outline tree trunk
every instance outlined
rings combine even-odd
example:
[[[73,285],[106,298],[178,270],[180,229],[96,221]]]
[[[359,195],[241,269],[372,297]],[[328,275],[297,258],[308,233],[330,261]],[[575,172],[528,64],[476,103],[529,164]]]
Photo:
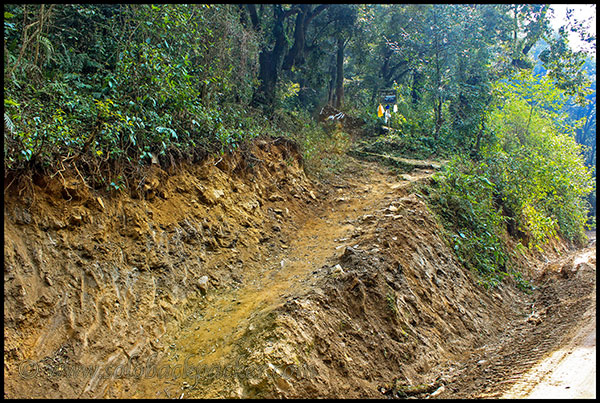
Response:
[[[387,87],[387,83],[390,78],[392,74],[390,70],[390,63],[391,57],[393,53],[390,48],[386,48],[384,51],[384,59],[380,72],[382,79],[384,83],[384,87]]]
[[[337,43],[338,48],[337,49],[336,72],[336,82],[335,101],[334,106],[339,109],[342,106],[344,93],[343,83],[344,75],[343,67],[344,57],[344,40],[340,36]]]
[[[306,25],[305,24],[310,6],[309,4],[301,4],[300,9],[301,11],[297,14],[294,35],[294,44],[284,59],[282,67],[283,70],[290,70],[293,66],[302,64],[304,57],[303,57],[305,45]]]
[[[434,103],[435,128],[434,129],[434,138],[437,139],[443,122],[442,111],[442,107],[441,96],[438,94]]]
[[[336,75],[335,60],[335,59],[332,55],[330,62],[330,67],[329,72],[331,79],[330,77],[328,88],[328,94],[327,103],[332,106],[334,105],[335,93]]]
[[[485,114],[482,118],[480,130],[478,132],[476,137],[476,141],[474,151],[474,155],[478,157],[479,157],[479,155],[481,144],[481,140],[483,136],[485,129]]]
[[[423,76],[420,72],[415,69],[413,71],[413,76],[411,92],[411,101],[413,105],[416,105],[420,100],[421,99],[420,92],[422,88],[422,84]]]
[[[284,59],[282,67],[283,70],[290,70],[294,65],[298,66],[304,64],[304,57],[306,45],[306,35],[308,27],[313,19],[331,5],[325,4],[320,5],[311,10],[311,4],[299,4],[299,9],[293,9],[297,13],[294,34],[294,44]]]
[[[436,48],[435,58],[436,60],[435,64],[436,70],[435,87],[434,112],[435,119],[434,138],[437,140],[439,136],[439,132],[441,128],[443,122],[442,109],[443,106],[441,90],[442,83],[441,78],[440,58],[439,51],[439,44],[437,40],[437,34],[436,36],[435,44]]]
[[[251,104],[253,106],[265,106],[270,109],[272,108],[275,100],[275,90],[278,77],[279,66],[286,48],[286,43],[284,27],[285,14],[280,4],[273,4],[273,10],[274,16],[273,35],[275,38],[275,43],[271,52],[264,49],[259,53],[259,76],[260,84],[253,97]]]

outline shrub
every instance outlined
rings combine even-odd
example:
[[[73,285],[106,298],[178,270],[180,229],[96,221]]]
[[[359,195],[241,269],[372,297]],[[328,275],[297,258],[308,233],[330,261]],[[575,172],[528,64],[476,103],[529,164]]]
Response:
[[[593,180],[590,170],[584,166],[581,147],[573,138],[573,130],[557,111],[557,95],[543,80],[540,84],[528,83],[528,89],[533,88],[539,98],[553,103],[547,104],[524,98],[514,87],[501,93],[502,106],[497,108],[490,114],[489,125],[495,140],[482,149],[482,156],[490,164],[489,178],[497,185],[507,209],[515,214],[515,218],[520,230],[531,235],[531,246],[540,245],[548,238],[559,234],[570,241],[581,242],[586,238],[584,231],[589,207],[586,198],[593,189]],[[550,95],[543,94],[551,91]]]
[[[488,167],[485,163],[478,163],[456,156],[441,172],[434,175],[434,185],[430,190],[428,198],[432,208],[448,232],[448,239],[460,262],[467,267],[480,275],[484,284],[495,285],[508,274],[506,250],[501,237],[504,228],[504,219],[501,210],[494,200],[495,185],[487,179]]]

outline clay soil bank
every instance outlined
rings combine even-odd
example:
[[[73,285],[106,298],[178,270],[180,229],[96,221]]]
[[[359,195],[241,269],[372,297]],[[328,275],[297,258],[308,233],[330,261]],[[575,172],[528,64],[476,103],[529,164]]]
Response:
[[[282,139],[262,139],[244,153],[167,170],[152,166],[132,194],[112,194],[90,188],[76,175],[63,179],[38,177],[5,190],[4,315],[5,397],[170,397],[463,397],[498,396],[577,330],[578,319],[595,315],[595,293],[595,256],[577,260],[572,249],[558,242],[548,246],[545,254],[523,254],[521,262],[536,288],[531,294],[521,291],[512,280],[488,290],[461,266],[444,240],[443,230],[413,186],[428,181],[437,164],[402,172],[348,157],[341,171],[320,182],[306,175],[296,146]]]

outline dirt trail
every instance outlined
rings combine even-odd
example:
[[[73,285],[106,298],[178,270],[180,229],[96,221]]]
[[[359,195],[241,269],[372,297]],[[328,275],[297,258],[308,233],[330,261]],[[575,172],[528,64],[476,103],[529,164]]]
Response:
[[[592,233],[587,248],[572,252],[535,270],[537,277],[534,282],[535,287],[530,304],[530,312],[517,322],[509,323],[504,334],[496,341],[482,347],[461,363],[451,377],[444,381],[445,386],[433,397],[450,398],[596,398],[595,386],[596,292],[596,256],[595,233]]]
[[[591,307],[586,313],[582,319],[583,324],[572,339],[530,370],[507,392],[500,397],[504,398],[532,398],[536,399],[557,398],[571,399],[576,398],[596,398],[596,338],[595,307]]]
[[[208,297],[207,304],[186,323],[186,327],[166,336],[164,343],[172,346],[168,359],[171,366],[183,365],[186,358],[195,357],[192,362],[203,365],[226,365],[227,360],[232,358],[232,352],[237,341],[262,318],[275,308],[282,305],[286,295],[296,294],[306,289],[312,272],[316,269],[327,265],[330,259],[338,253],[344,241],[349,241],[356,227],[349,223],[366,214],[381,209],[392,194],[397,195],[400,189],[416,181],[430,176],[434,170],[416,170],[409,174],[398,175],[374,163],[352,160],[348,163],[353,173],[334,185],[336,193],[329,198],[329,202],[319,207],[318,213],[310,216],[297,231],[281,230],[289,241],[282,245],[280,254],[263,257],[264,265],[252,273],[252,279],[239,289]],[[175,397],[186,385],[185,380],[173,381],[166,380],[158,387],[156,379],[134,385],[134,397]],[[197,388],[186,392],[185,397],[222,397],[219,390],[212,388],[201,390]]]
[[[589,307],[579,320],[579,325],[574,331],[574,337],[570,338],[555,351],[527,372],[510,390],[503,394],[501,398],[532,398],[536,399],[555,398],[571,399],[576,398],[596,398],[596,304],[595,291],[591,295]],[[576,267],[584,263],[588,264],[593,261],[596,252],[595,247],[589,247],[582,252],[577,253],[573,263]],[[596,236],[595,231],[588,233],[590,244],[595,245]]]
[[[429,161],[394,161],[395,169],[349,157],[340,173],[321,184],[310,183],[293,146],[278,139],[258,142],[245,158],[238,156],[168,173],[158,168],[149,171],[141,195],[115,197],[105,204],[99,196],[73,184],[65,196],[64,184],[35,180],[29,197],[11,194],[5,209],[5,397],[219,398],[224,397],[500,397],[537,363],[578,334],[578,321],[595,316],[595,247],[569,255],[567,246],[556,241],[544,255],[524,257],[523,267],[533,270],[535,291],[526,295],[511,279],[491,290],[478,283],[477,278],[459,263],[444,238],[444,229],[411,186],[430,177],[439,164]],[[561,257],[544,265],[545,256]],[[100,369],[93,372],[72,372],[84,368]],[[589,343],[586,332],[577,337]]]

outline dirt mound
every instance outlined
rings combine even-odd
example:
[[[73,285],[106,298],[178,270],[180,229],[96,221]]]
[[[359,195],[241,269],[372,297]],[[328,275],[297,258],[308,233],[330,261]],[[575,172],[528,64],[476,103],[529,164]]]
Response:
[[[424,203],[414,195],[398,189],[393,197],[372,214],[361,215],[354,223],[358,228],[346,245],[325,267],[313,272],[314,278],[308,293],[288,296],[286,303],[274,312],[271,324],[265,331],[275,335],[264,345],[244,344],[240,351],[253,350],[242,359],[250,365],[268,368],[259,376],[239,383],[245,387],[243,396],[260,397],[363,397],[404,396],[430,389],[439,383],[439,374],[431,370],[443,362],[453,362],[469,351],[482,345],[520,313],[514,310],[522,296],[510,285],[491,292],[477,285],[473,278],[457,262],[441,238],[442,228],[433,220]],[[259,340],[269,338],[265,333]]]
[[[75,176],[60,179],[38,178],[27,188],[14,186],[5,191],[4,316],[5,397],[83,397],[104,395],[110,383],[98,376],[67,374],[68,370],[84,370],[97,366],[119,366],[134,356],[148,356],[168,348],[159,341],[168,329],[177,328],[191,307],[203,302],[204,294],[238,287],[253,275],[254,265],[280,246],[281,226],[293,228],[292,217],[301,222],[316,202],[315,189],[305,176],[298,151],[293,144],[283,139],[257,141],[248,153],[209,159],[199,166],[183,166],[167,172],[153,165],[131,195],[99,193],[90,189]]]
[[[441,226],[433,219],[426,206],[411,190],[411,184],[428,177],[432,171],[413,171],[410,177],[377,173],[373,164],[356,162],[354,181],[340,182],[337,190],[318,213],[319,217],[300,226],[286,252],[272,258],[282,265],[266,272],[262,289],[224,297],[219,310],[229,312],[222,317],[210,310],[172,338],[174,349],[166,361],[171,366],[184,365],[186,358],[194,370],[192,376],[160,384],[160,396],[210,397],[397,397],[434,391],[443,377],[439,369],[442,365],[464,359],[470,352],[497,337],[508,323],[520,318],[529,298],[510,283],[492,291],[483,288],[460,266],[443,240]],[[205,329],[221,336],[206,344],[197,336],[206,334]],[[150,396],[150,387],[137,385],[136,397]],[[236,328],[224,331],[229,318],[235,318]],[[244,307],[254,305],[250,313]],[[265,294],[272,296],[266,304]],[[296,280],[282,287],[291,278]]]
[[[297,283],[302,285],[281,295],[280,301],[258,311],[242,324],[239,335],[228,354],[207,361],[208,354],[198,361],[201,376],[188,379],[177,389],[164,394],[176,396],[179,391],[187,397],[265,397],[269,398],[344,397],[401,397],[439,394],[463,373],[457,366],[474,358],[472,353],[484,350],[490,345],[506,340],[506,329],[523,321],[535,297],[521,291],[510,281],[495,290],[486,290],[459,264],[441,236],[442,228],[433,218],[424,203],[411,190],[411,184],[428,176],[427,172],[415,173],[411,181],[401,181],[406,176],[378,178],[369,164],[362,163],[363,172],[368,181],[340,185],[341,195],[323,219],[339,228],[347,228],[334,239],[338,246],[331,245],[331,234],[322,234],[326,230],[313,226],[299,228],[297,236],[302,239],[316,237],[319,251],[330,251],[318,260],[306,262],[311,270],[298,277]],[[362,213],[351,204],[345,206],[348,193],[359,199],[366,190],[371,204],[360,203]],[[285,257],[304,256],[306,251],[292,243]],[[196,344],[191,348],[176,348],[184,355],[199,351]],[[188,337],[179,339],[182,345],[194,344],[191,331]],[[524,334],[510,333],[520,340]],[[471,379],[473,384],[481,386],[478,380]],[[535,260],[536,255],[530,254],[530,262]]]

